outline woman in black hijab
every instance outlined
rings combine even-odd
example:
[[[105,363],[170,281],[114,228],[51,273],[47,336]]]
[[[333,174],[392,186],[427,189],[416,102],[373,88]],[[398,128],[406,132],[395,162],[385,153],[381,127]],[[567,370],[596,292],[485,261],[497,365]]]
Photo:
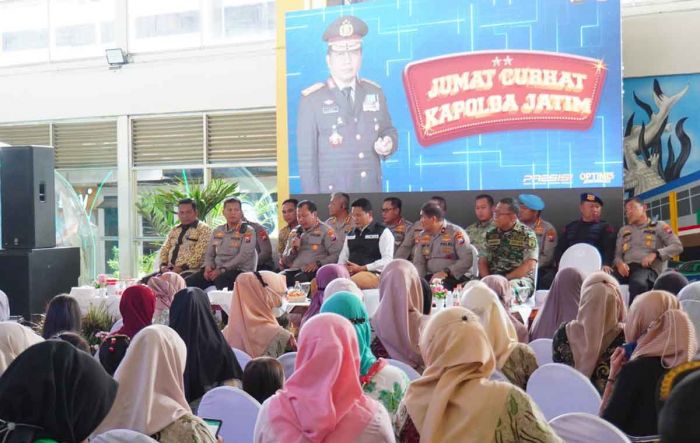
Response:
[[[78,443],[84,441],[101,422],[110,410],[117,393],[117,383],[109,376],[95,359],[66,342],[57,340],[49,340],[32,346],[18,356],[0,378],[0,441],[8,443],[29,443],[42,438],[51,439],[59,442]]]
[[[186,399],[190,404],[195,403],[209,390],[220,385],[236,383],[242,379],[242,370],[232,350],[228,345],[211,312],[211,306],[208,297],[204,291],[198,288],[186,288],[176,293],[170,308],[169,317],[169,326],[179,334],[187,346],[187,359],[184,377]]]
[[[677,296],[681,289],[682,289],[690,283],[684,275],[677,271],[673,270],[667,270],[658,277],[654,284],[653,289],[658,290],[665,290]]]

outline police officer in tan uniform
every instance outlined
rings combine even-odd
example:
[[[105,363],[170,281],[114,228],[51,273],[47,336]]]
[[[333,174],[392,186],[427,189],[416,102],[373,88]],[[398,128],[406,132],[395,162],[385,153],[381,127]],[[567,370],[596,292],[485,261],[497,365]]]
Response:
[[[406,237],[408,232],[413,224],[402,217],[402,201],[396,197],[388,197],[384,199],[382,206],[382,217],[384,225],[391,231],[394,237],[394,250],[397,251]]]
[[[289,235],[298,225],[296,213],[296,208],[299,200],[291,198],[286,200],[282,204],[282,217],[286,224],[286,225],[279,230],[277,251],[280,259],[284,252]]]
[[[204,258],[204,268],[186,279],[187,286],[205,289],[213,284],[220,290],[226,287],[232,290],[236,277],[243,272],[255,271],[257,263],[256,240],[255,230],[244,221],[240,200],[232,197],[225,200],[223,213],[227,221],[224,225],[215,228]]]
[[[257,270],[274,270],[274,265],[272,255],[272,247],[270,239],[266,229],[261,224],[244,219],[245,223],[246,223],[253,227],[256,233],[256,249],[258,256]]]
[[[297,218],[299,222],[299,226],[291,232],[284,252],[281,261],[285,269],[282,273],[287,277],[287,286],[293,286],[295,281],[308,282],[314,278],[318,269],[325,264],[337,263],[342,246],[333,229],[318,219],[316,204],[305,199],[297,205]]]
[[[448,222],[444,218],[444,214],[441,208],[433,202],[427,202],[421,209],[421,222],[423,229],[416,238],[416,245],[413,263],[418,271],[419,276],[424,277],[429,281],[434,278],[443,279],[443,284],[448,290],[452,290],[455,286],[468,280],[467,272],[471,269],[473,262],[473,256],[469,248],[469,239],[464,231],[458,226]]]
[[[625,212],[628,223],[618,232],[615,251],[615,275],[622,284],[629,284],[630,305],[635,296],[651,289],[656,279],[665,267],[669,258],[681,254],[683,249],[680,239],[673,232],[670,226],[662,221],[651,221],[646,213],[646,205],[635,197],[625,203]]]
[[[350,210],[350,198],[348,194],[343,192],[332,193],[328,206],[330,216],[324,223],[333,229],[341,245],[343,244],[345,237],[353,228],[352,219],[349,212]]]
[[[541,217],[541,213],[545,207],[545,203],[539,196],[532,194],[520,194],[518,198],[520,204],[518,217],[520,221],[534,231],[538,242],[539,253],[538,264],[537,289],[549,289],[556,274],[556,269],[554,260],[557,243],[557,232],[553,225]]]
[[[329,25],[323,35],[323,40],[329,43],[326,58],[330,76],[326,81],[317,83],[302,91],[297,116],[297,154],[302,193],[311,194],[349,190],[362,193],[382,191],[382,180],[381,162],[395,152],[398,146],[398,134],[392,123],[383,91],[378,84],[358,76],[362,61],[362,38],[369,32],[366,23],[355,16],[341,16]]]

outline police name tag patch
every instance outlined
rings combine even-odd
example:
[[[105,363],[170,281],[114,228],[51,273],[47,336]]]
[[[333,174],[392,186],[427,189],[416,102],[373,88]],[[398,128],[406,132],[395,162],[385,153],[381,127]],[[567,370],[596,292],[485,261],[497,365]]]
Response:
[[[322,108],[322,112],[323,114],[327,114],[338,113],[339,111],[339,106],[334,104],[328,105],[324,105]]]
[[[380,110],[380,107],[377,94],[369,94],[365,96],[363,103],[363,111],[370,112],[376,112]]]
[[[366,235],[365,238],[368,239],[378,239],[380,236],[377,234],[369,234],[371,235]]]
[[[345,237],[349,240],[353,240],[356,239],[356,236],[354,235],[349,235]]]

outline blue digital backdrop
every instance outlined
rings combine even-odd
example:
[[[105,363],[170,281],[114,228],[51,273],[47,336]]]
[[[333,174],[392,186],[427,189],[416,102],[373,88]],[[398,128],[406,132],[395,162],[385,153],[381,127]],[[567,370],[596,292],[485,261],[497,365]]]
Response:
[[[620,59],[620,0],[573,2],[569,0],[377,0],[353,5],[292,12],[286,14],[288,138],[290,193],[302,193],[298,170],[296,146],[296,114],[302,90],[317,82],[324,82],[329,75],[325,59],[327,46],[321,37],[328,24],[341,15],[353,15],[365,20],[370,30],[363,40],[363,60],[360,75],[381,85],[388,102],[388,109],[399,135],[398,151],[382,163],[382,192],[427,191],[610,187],[620,187],[622,183],[622,111]],[[417,143],[402,81],[403,69],[410,62],[443,55],[485,50],[532,50],[565,53],[604,60],[607,68],[607,75],[592,127],[584,131],[544,129],[486,133],[452,140],[424,148]],[[524,184],[523,177],[529,174],[571,174],[572,179],[569,183]],[[608,180],[602,183],[583,179],[586,173],[607,173]]]

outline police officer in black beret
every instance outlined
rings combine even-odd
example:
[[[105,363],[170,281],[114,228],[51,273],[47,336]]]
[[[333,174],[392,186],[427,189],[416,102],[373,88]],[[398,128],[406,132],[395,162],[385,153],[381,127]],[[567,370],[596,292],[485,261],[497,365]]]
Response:
[[[596,194],[585,192],[580,195],[580,208],[581,218],[566,225],[558,240],[556,256],[558,262],[564,252],[571,246],[577,243],[587,243],[597,248],[602,258],[603,270],[609,273],[613,273],[612,264],[615,254],[616,230],[613,226],[601,219],[603,203],[602,199]]]
[[[397,132],[392,123],[387,107],[387,103],[381,87],[372,81],[358,77],[362,59],[362,39],[368,32],[367,24],[355,16],[341,16],[330,24],[322,36],[328,44],[326,59],[331,76],[324,82],[317,83],[302,91],[297,117],[297,147],[299,171],[303,194],[332,193],[341,190],[356,192],[382,192],[381,161],[395,152],[398,146]]]

